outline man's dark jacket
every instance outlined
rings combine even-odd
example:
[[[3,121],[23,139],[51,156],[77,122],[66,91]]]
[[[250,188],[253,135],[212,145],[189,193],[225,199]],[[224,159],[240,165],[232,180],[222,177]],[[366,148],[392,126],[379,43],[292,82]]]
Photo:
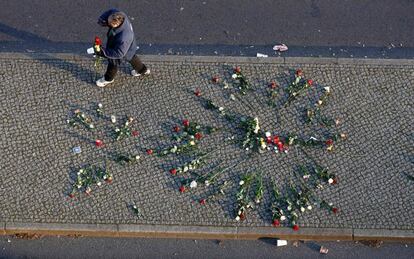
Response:
[[[126,14],[121,12],[116,9],[110,9],[102,14],[99,18],[98,23],[103,26],[108,26],[108,20],[109,16],[115,13],[121,13],[124,17],[124,21],[119,27],[115,28],[111,28],[108,30],[106,48],[102,48],[104,54],[107,58],[119,63],[122,59],[131,60],[136,53],[137,45],[135,37],[132,26]]]

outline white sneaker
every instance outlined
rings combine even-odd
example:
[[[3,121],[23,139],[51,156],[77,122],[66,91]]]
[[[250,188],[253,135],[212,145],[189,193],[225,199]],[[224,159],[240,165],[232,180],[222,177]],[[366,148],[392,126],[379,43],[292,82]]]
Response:
[[[139,77],[145,75],[149,75],[151,73],[149,68],[148,70],[147,68],[146,72],[145,72],[142,74],[139,73],[134,70],[131,71],[131,75],[135,77]]]
[[[102,78],[97,81],[96,80],[96,85],[99,87],[104,87],[109,84],[114,82],[114,80],[110,81],[106,81],[104,77]]]

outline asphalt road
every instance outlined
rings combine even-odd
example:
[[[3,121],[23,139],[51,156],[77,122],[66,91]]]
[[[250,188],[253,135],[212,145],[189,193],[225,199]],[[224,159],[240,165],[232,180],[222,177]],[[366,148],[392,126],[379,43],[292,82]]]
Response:
[[[128,258],[210,258],[299,258],[374,258],[378,259],[385,258],[414,258],[414,244],[383,243],[379,248],[370,243],[338,242],[297,242],[297,248],[291,240],[287,246],[277,247],[275,239],[253,240],[249,241],[243,240],[226,240],[222,241],[214,240],[163,239],[115,238],[70,238],[64,237],[56,238],[46,237],[34,240],[26,240],[9,237],[0,237],[0,258]],[[321,244],[328,249],[328,254],[319,254]]]
[[[241,55],[254,56],[259,53],[275,56],[272,46],[279,43],[285,43],[290,49],[280,55],[287,56],[363,57],[386,58],[414,58],[414,0],[382,0],[370,1],[348,0],[333,0],[329,1],[315,0],[280,1],[268,0],[251,1],[247,0],[208,0],[192,1],[188,0],[126,1],[75,0],[69,1],[15,0],[17,1],[3,1],[0,11],[0,51],[37,52],[60,52],[83,53],[93,40],[95,35],[104,36],[105,30],[95,23],[99,14],[110,7],[116,7],[126,12],[132,21],[143,54],[212,55]]]

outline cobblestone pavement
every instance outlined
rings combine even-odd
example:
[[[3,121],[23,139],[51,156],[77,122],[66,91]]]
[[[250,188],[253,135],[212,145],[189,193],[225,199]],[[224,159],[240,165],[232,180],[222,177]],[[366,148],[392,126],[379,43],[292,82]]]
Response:
[[[210,189],[198,188],[188,193],[180,194],[178,178],[170,175],[169,169],[189,159],[176,156],[159,157],[145,154],[148,148],[156,149],[166,146],[173,126],[185,119],[223,128],[230,125],[211,111],[207,111],[193,92],[198,87],[203,96],[239,113],[258,117],[263,129],[280,134],[295,132],[301,135],[323,136],[327,130],[315,125],[304,124],[302,110],[315,100],[322,87],[331,86],[332,95],[323,112],[340,120],[338,131],[348,134],[347,140],[336,144],[333,153],[321,148],[305,148],[308,155],[338,175],[339,184],[315,191],[317,196],[335,204],[341,211],[336,215],[321,209],[315,209],[300,216],[299,225],[305,227],[413,230],[414,216],[413,182],[404,173],[413,174],[413,129],[414,65],[322,64],[314,63],[290,64],[254,62],[236,63],[189,61],[161,61],[147,56],[146,61],[152,72],[150,76],[140,79],[128,76],[129,67],[124,67],[113,84],[103,90],[92,84],[103,71],[103,67],[95,73],[92,60],[80,59],[0,59],[0,131],[1,168],[0,209],[0,221],[22,222],[75,223],[126,223],[176,225],[230,226],[271,226],[271,214],[268,210],[270,199],[269,179],[274,179],[283,192],[289,181],[299,181],[294,169],[300,163],[310,161],[299,148],[292,147],[288,154],[267,153],[251,156],[238,145],[227,141],[232,134],[224,130],[206,137],[201,144],[201,150],[217,150],[211,155],[209,167],[219,164],[237,166],[221,175],[219,180],[231,180],[230,191],[217,201],[201,205],[197,201],[208,193]],[[284,89],[296,68],[301,68],[307,76],[317,82],[316,90],[307,97],[302,97],[286,108],[273,108],[267,105],[265,92],[268,82],[275,80]],[[234,221],[237,186],[241,176],[247,172],[261,170],[265,183],[264,202],[249,214],[245,222]],[[73,200],[67,196],[71,188],[71,179],[79,167],[88,163],[102,164],[106,157],[114,176],[113,183],[94,188],[91,195],[79,194]],[[109,118],[98,119],[94,109],[98,102],[103,103],[106,115],[116,115],[120,121],[131,115],[137,119],[136,127],[140,136],[116,142],[106,134],[112,128]],[[239,65],[256,90],[236,101],[228,99],[232,91],[210,81],[215,74],[231,82],[232,67]],[[66,121],[78,107],[92,117],[97,127],[96,131],[69,127]],[[136,164],[123,166],[111,161],[113,153],[118,151],[140,154],[142,159]],[[126,206],[134,203],[141,209],[142,217],[136,217]],[[93,143],[96,138],[104,139],[105,147],[97,148]],[[71,153],[73,146],[81,146],[82,154]],[[285,98],[280,90],[280,101]]]

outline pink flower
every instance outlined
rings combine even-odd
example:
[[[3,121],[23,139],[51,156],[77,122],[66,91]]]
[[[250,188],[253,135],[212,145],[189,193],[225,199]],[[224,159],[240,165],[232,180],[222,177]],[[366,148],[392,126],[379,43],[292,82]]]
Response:
[[[241,73],[241,68],[237,66],[234,70],[235,73]]]
[[[136,137],[139,135],[139,132],[135,130],[132,132],[132,134],[135,138]]]
[[[148,155],[152,155],[153,154],[153,150],[151,149],[147,149],[146,152]]]
[[[201,96],[201,91],[198,89],[196,89],[194,93],[197,97]]]
[[[313,85],[313,80],[312,79],[308,79],[307,82],[308,85],[311,86]]]

